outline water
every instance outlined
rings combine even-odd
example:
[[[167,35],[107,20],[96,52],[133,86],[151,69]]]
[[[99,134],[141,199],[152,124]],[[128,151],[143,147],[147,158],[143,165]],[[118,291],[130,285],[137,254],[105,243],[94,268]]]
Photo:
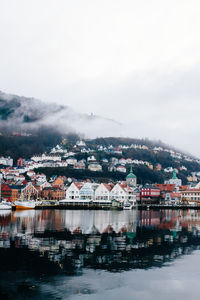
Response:
[[[119,300],[123,299],[130,300],[180,299],[184,300],[189,298],[193,300],[200,299],[200,212],[191,210],[131,211],[105,211],[99,210],[95,211],[79,210],[31,210],[33,211],[0,212],[0,299],[76,299],[101,300],[112,299]]]

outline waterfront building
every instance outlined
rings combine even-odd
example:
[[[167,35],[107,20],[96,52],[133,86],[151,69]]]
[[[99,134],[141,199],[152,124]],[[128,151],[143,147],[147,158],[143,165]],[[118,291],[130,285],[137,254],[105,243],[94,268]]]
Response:
[[[80,190],[80,199],[82,200],[86,200],[93,201],[95,198],[95,191],[98,186],[98,184],[90,183],[91,182],[87,182],[85,183],[84,183]]]
[[[176,204],[180,204],[181,200],[181,193],[179,192],[169,192],[165,194],[165,204],[172,205]]]
[[[29,199],[27,200],[37,199],[38,197],[38,191],[30,181],[26,186],[21,189],[21,193],[20,197],[23,199]]]
[[[101,183],[97,188],[95,191],[95,198],[94,202],[103,202],[108,201],[109,203],[110,199],[110,193],[113,187],[113,184],[109,184]]]
[[[53,187],[57,187],[62,189],[64,185],[64,182],[61,176],[59,176],[52,184]]]
[[[42,198],[46,200],[62,200],[66,198],[66,191],[57,187],[47,187],[42,190]]]
[[[120,182],[122,183],[117,183],[113,188],[110,193],[110,199],[120,202],[125,202],[129,201],[133,203],[134,205],[136,202],[136,194],[133,188],[132,188],[125,182]]]
[[[189,189],[182,191],[181,192],[181,198],[183,202],[184,202],[191,203],[189,202],[196,203],[194,202],[200,203],[200,189],[195,188],[193,189]]]
[[[83,183],[73,182],[71,184],[66,191],[66,199],[69,200],[79,200],[80,198],[80,190],[83,185]]]
[[[148,202],[158,202],[159,199],[161,194],[159,188],[155,187],[157,186],[151,185],[145,185],[145,186],[141,188],[140,193],[140,199],[143,203],[143,201]]]
[[[166,192],[170,193],[174,191],[175,189],[175,184],[155,184],[155,185],[161,192],[161,193],[165,192],[166,194]]]
[[[22,187],[20,186],[14,185],[2,184],[1,187],[1,199],[4,200],[11,202],[13,202],[17,200],[20,194],[20,191]]]

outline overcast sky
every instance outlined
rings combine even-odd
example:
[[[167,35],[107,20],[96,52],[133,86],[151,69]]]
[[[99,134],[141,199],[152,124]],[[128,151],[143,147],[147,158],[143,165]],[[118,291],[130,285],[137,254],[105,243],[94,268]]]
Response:
[[[200,17],[200,4],[199,0],[98,0],[0,0],[0,89],[4,92],[33,97],[50,102],[55,102],[68,105],[80,112],[92,113],[115,119],[125,124],[124,131],[120,135],[135,137],[146,137],[159,139],[200,156],[200,140],[199,136],[200,120]]]

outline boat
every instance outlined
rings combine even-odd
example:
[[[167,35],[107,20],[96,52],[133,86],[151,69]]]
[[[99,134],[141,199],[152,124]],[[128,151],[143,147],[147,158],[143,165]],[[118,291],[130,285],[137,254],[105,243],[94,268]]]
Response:
[[[123,209],[126,210],[131,210],[132,208],[132,204],[128,202],[125,202],[123,206]]]
[[[35,209],[35,201],[31,200],[26,200],[22,201],[18,200],[14,202],[16,210],[31,209]]]
[[[3,202],[0,202],[0,210],[11,210],[12,208],[12,207],[11,203],[5,201],[1,201]]]

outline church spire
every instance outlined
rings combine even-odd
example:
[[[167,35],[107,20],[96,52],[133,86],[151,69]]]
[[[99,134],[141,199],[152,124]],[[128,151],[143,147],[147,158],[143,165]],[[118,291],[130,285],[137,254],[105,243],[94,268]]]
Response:
[[[177,179],[177,177],[175,169],[173,171],[173,175],[172,179]]]
[[[133,169],[131,164],[130,167],[130,173],[126,176],[126,180],[127,184],[133,187],[136,187],[137,183],[137,179],[135,174],[133,173]]]

